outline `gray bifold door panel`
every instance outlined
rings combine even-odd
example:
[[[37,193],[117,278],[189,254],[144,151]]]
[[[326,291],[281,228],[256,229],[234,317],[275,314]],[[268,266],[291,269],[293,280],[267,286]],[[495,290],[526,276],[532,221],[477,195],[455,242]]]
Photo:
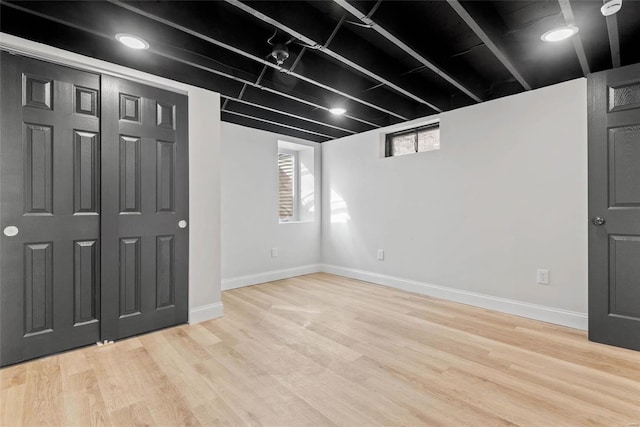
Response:
[[[588,79],[589,113],[589,208],[589,340],[640,351],[640,64],[591,74]]]
[[[179,220],[188,220],[188,180],[187,101],[186,96],[110,77],[65,67],[1,52],[0,202],[0,367],[108,339],[112,340],[187,321],[188,263],[188,227],[179,228]]]
[[[185,96],[109,76],[103,76],[102,112],[103,116],[103,140],[111,142],[102,148],[102,281],[115,286],[102,286],[102,337],[112,340],[188,321],[188,228],[180,228],[179,223],[188,219],[188,155],[187,132],[187,100]]]

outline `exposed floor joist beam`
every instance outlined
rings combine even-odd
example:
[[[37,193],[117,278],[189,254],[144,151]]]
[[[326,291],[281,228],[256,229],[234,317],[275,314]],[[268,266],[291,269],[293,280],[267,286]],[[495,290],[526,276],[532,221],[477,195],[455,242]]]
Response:
[[[447,0],[448,3],[460,17],[472,30],[495,56],[521,85],[521,86],[527,90],[531,90],[531,86],[527,82],[506,55],[495,43],[461,4],[458,0]]]
[[[612,63],[613,68],[617,68],[621,66],[620,51],[617,17],[616,14],[614,14],[606,17],[606,21],[610,48]],[[606,0],[602,2],[606,3]]]
[[[329,112],[329,107],[324,106],[262,85],[206,66],[155,50],[151,47],[148,51],[156,55],[169,59],[233,80],[292,100],[319,109]],[[0,1],[1,4],[11,8],[61,24],[71,28],[89,33],[115,42],[115,39],[110,35],[95,31],[89,28],[64,20],[47,15],[4,1]],[[352,120],[360,122],[377,129],[381,126],[369,121],[347,114],[342,116]],[[323,125],[332,127],[334,126],[323,123]],[[266,106],[261,106],[258,108],[263,108]],[[305,119],[310,121],[313,119]],[[269,109],[269,106],[264,109]]]
[[[259,122],[267,123],[271,125],[278,126],[296,131],[319,136],[324,137],[330,139],[335,139],[335,137],[317,132],[293,126],[269,120],[230,110],[222,109],[221,112],[238,116],[246,118],[252,120],[261,121]]]
[[[223,48],[270,67],[311,84],[349,99],[371,108],[375,109],[403,120],[408,120],[408,118],[390,110],[334,88],[328,85],[287,69],[262,58],[196,31],[143,10],[131,5],[122,2],[118,0],[107,0],[109,2],[139,15],[163,24]]]
[[[341,55],[327,47],[328,42],[324,44],[314,40],[280,22],[237,0],[225,0],[226,2],[267,23],[295,37],[312,48],[321,52],[376,81],[381,83],[408,98],[425,105],[438,112],[443,112],[441,108],[401,87],[385,78]]]
[[[244,100],[240,98],[236,98],[224,95],[221,95],[222,98],[226,98],[225,105],[226,106],[226,101],[236,102],[262,109],[294,118],[310,122],[319,125],[332,128],[341,131],[351,134],[355,134],[356,132],[351,130],[330,124],[305,117],[259,104]]]
[[[410,47],[388,31],[371,19],[369,15],[365,15],[345,0],[334,0],[334,2],[353,15],[376,32],[384,37],[413,58],[440,77],[458,89],[477,102],[482,102],[481,98],[475,94],[461,83],[434,64],[426,58]],[[372,12],[376,10],[374,8]],[[379,5],[380,3],[375,4]]]
[[[572,37],[572,41],[584,76],[588,75],[590,71],[589,65],[587,60],[585,51],[581,39],[579,32]],[[576,25],[575,20],[570,2],[570,0],[558,0],[561,10],[565,20],[566,24],[574,26]]]

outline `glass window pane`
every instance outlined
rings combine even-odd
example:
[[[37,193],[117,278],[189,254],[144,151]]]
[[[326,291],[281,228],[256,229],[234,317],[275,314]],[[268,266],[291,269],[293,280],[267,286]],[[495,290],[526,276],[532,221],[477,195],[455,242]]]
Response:
[[[391,152],[392,156],[396,156],[414,153],[416,152],[415,147],[415,133],[393,136],[391,142]]]
[[[418,152],[422,152],[426,151],[437,150],[440,148],[440,133],[439,128],[433,128],[427,129],[418,132]]]

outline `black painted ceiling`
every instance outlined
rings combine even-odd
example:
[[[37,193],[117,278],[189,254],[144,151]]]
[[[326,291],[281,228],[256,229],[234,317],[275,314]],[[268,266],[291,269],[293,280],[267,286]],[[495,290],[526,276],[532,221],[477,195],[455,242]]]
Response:
[[[600,14],[601,0],[468,1],[363,1],[359,0],[293,1],[63,1],[0,1],[0,31],[215,91],[222,95],[222,120],[320,142],[399,122],[557,83],[609,68],[640,62],[640,0],[624,0],[621,11],[607,19]],[[550,29],[574,22],[581,29],[576,37],[556,44],[541,42],[540,35]],[[134,33],[151,43],[148,51],[133,51],[114,41],[115,33]],[[274,44],[285,44],[291,56],[279,67],[270,54]],[[330,114],[327,109],[341,105],[348,111],[343,117]]]

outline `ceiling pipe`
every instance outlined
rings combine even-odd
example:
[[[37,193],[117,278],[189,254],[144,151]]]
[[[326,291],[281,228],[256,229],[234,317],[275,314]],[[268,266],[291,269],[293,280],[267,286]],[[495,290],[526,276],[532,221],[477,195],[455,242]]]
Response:
[[[376,81],[381,83],[406,97],[429,107],[437,112],[442,112],[443,110],[432,103],[418,96],[364,67],[333,51],[329,48],[276,20],[271,18],[247,5],[237,0],[224,0],[228,3],[242,10],[258,19],[292,35],[310,47],[321,52]],[[336,34],[332,34],[332,38]]]
[[[449,75],[437,66],[382,27],[371,19],[369,15],[365,15],[345,0],[334,0],[334,2],[353,15],[365,24],[388,40],[422,64],[437,75],[477,102],[482,102],[482,99],[454,78]],[[370,14],[375,11],[375,8]]]

